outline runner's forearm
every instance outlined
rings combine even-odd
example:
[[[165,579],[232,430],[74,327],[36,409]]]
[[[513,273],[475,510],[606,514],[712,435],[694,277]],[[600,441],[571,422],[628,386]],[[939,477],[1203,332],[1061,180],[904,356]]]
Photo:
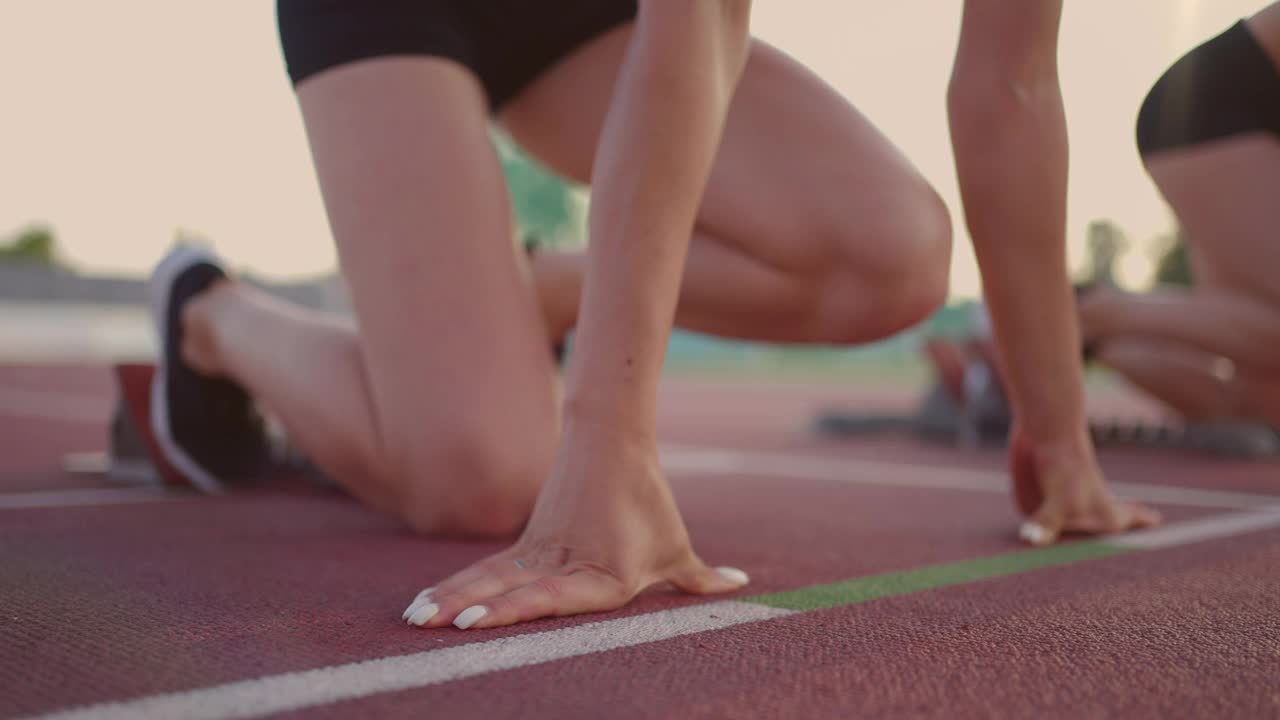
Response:
[[[680,2],[641,2],[635,33],[622,67],[597,154],[592,207],[589,222],[592,241],[566,401],[566,422],[586,418],[629,432],[654,433],[656,386],[674,315],[680,278],[695,218],[710,171],[736,82],[744,65],[748,45],[747,0]]]
[[[966,218],[982,273],[985,295],[1019,425],[1030,440],[1048,442],[1071,437],[1082,431],[1084,410],[1079,335],[1065,257],[1067,170],[1067,133],[1056,60],[1061,0],[966,0],[963,30],[949,95],[950,123]]]

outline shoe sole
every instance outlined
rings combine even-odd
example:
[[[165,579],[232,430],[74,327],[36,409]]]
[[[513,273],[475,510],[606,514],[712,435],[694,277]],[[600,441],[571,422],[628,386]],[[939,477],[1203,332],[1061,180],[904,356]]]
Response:
[[[226,490],[222,483],[185,452],[174,440],[170,426],[166,392],[168,359],[165,353],[167,320],[171,292],[177,276],[197,262],[205,262],[221,267],[218,259],[210,253],[199,248],[187,247],[172,252],[157,266],[148,285],[148,304],[161,346],[151,389],[151,425],[155,440],[166,460],[195,487],[206,494],[221,494]]]

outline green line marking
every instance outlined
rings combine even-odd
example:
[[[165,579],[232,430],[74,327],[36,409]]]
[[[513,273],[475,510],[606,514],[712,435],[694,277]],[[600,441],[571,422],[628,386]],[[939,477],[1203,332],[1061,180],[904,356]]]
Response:
[[[1010,575],[1022,572],[1125,553],[1134,551],[1099,541],[1085,541],[931,566],[865,577],[745,598],[740,600],[773,607],[804,612],[866,602],[872,600]]]

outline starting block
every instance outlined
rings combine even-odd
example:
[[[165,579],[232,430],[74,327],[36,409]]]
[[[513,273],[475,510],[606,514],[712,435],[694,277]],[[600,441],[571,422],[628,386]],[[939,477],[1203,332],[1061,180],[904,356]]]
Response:
[[[63,471],[73,474],[98,476],[113,484],[148,486],[188,486],[187,482],[164,458],[151,429],[151,389],[156,367],[150,363],[122,363],[112,368],[117,393],[108,431],[108,448],[106,452],[70,453],[63,457]],[[334,484],[295,448],[291,447],[282,432],[273,432],[271,436],[272,453],[271,470],[305,475],[322,484]]]
[[[973,364],[965,366],[962,375],[938,362],[935,352],[930,352],[938,373],[914,412],[906,414],[870,414],[831,410],[820,413],[813,424],[817,433],[837,437],[858,437],[882,434],[908,434],[927,441],[944,443],[967,448],[1005,446],[1012,423],[1012,414],[1006,397],[992,370],[975,372]],[[1246,422],[1155,423],[1116,419],[1090,421],[1089,430],[1097,447],[1130,447],[1187,450],[1229,459],[1256,460],[1280,458],[1280,430],[1263,424]]]
[[[108,430],[108,450],[101,453],[72,453],[63,457],[64,471],[74,474],[100,476],[115,484],[156,486],[165,485],[186,485],[179,474],[164,460],[151,432],[150,415],[151,382],[155,371],[155,365],[146,363],[115,364],[112,369],[117,393]]]

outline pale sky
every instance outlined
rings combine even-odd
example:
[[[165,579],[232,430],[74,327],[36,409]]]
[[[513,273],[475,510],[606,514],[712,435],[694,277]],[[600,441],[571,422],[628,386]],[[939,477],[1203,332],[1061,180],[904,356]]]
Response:
[[[272,0],[0,0],[0,236],[38,220],[53,225],[69,259],[84,271],[147,272],[182,227],[204,234],[235,266],[282,278],[331,270],[334,255],[298,114],[279,53]],[[1141,242],[1171,227],[1170,215],[1142,171],[1133,145],[1133,118],[1150,84],[1179,54],[1267,4],[1268,0],[1068,0],[1062,35],[1061,63],[1072,145],[1069,241],[1074,261],[1080,258],[1085,226],[1094,218],[1111,218]],[[958,30],[961,0],[756,0],[753,30],[814,69],[875,122],[936,185],[950,206],[959,231],[953,277],[955,295],[975,294],[979,283],[962,225],[944,110],[944,94]],[[1143,269],[1138,261],[1127,269],[1135,280]]]

